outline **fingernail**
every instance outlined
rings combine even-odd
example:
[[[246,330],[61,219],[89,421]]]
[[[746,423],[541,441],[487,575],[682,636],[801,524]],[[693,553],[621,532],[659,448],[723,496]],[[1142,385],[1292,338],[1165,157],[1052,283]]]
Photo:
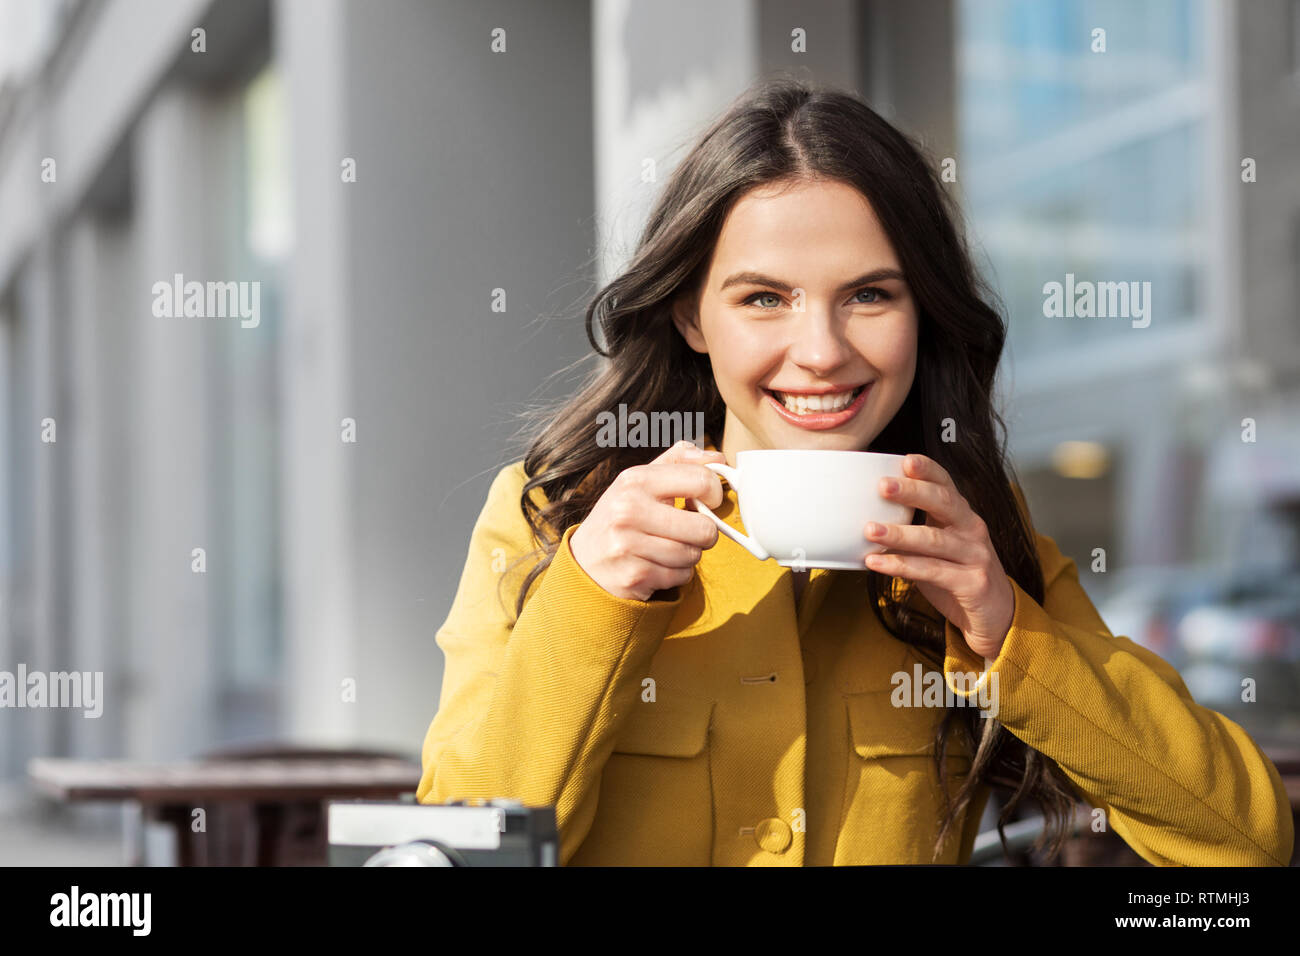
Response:
[[[898,491],[899,487],[898,481],[890,477],[883,480],[883,486],[885,493],[893,493]]]

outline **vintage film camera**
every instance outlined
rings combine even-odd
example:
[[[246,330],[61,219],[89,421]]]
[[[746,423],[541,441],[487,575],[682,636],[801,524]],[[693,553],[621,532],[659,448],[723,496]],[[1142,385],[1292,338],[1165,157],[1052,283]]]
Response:
[[[400,800],[330,800],[327,805],[329,866],[558,866],[558,835],[554,808],[526,807],[518,800],[500,799],[480,801],[453,800],[443,804],[419,804],[412,793]]]

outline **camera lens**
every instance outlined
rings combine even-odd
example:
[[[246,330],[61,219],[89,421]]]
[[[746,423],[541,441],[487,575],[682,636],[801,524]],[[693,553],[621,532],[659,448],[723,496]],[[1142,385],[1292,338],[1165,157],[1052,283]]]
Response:
[[[366,860],[363,866],[456,866],[455,862],[437,846],[428,841],[414,841],[384,848]]]

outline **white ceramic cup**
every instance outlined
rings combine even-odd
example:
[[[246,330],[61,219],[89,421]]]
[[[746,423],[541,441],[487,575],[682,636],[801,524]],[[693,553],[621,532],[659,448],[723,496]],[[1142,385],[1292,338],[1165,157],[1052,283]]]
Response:
[[[721,532],[762,561],[775,556],[779,564],[801,571],[812,567],[866,571],[865,556],[886,547],[864,536],[867,522],[906,524],[913,520],[914,508],[881,497],[878,486],[882,476],[904,477],[902,455],[843,450],[801,449],[758,449],[738,452],[736,468],[712,461],[704,465],[727,479],[737,493],[741,518],[748,536],[731,527],[697,499],[691,499],[696,508],[713,519]]]

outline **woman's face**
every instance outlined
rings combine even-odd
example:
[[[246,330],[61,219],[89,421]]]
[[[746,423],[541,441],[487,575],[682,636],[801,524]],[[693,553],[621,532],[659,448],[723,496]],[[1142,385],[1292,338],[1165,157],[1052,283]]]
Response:
[[[740,450],[766,448],[865,450],[899,411],[912,385],[916,360],[917,318],[915,305],[890,242],[865,197],[850,185],[837,181],[799,182],[795,186],[768,184],[741,196],[723,225],[696,308],[683,301],[674,310],[675,323],[692,349],[709,355],[716,384],[728,410],[720,450],[731,464]],[[869,386],[855,397],[852,389]]]

